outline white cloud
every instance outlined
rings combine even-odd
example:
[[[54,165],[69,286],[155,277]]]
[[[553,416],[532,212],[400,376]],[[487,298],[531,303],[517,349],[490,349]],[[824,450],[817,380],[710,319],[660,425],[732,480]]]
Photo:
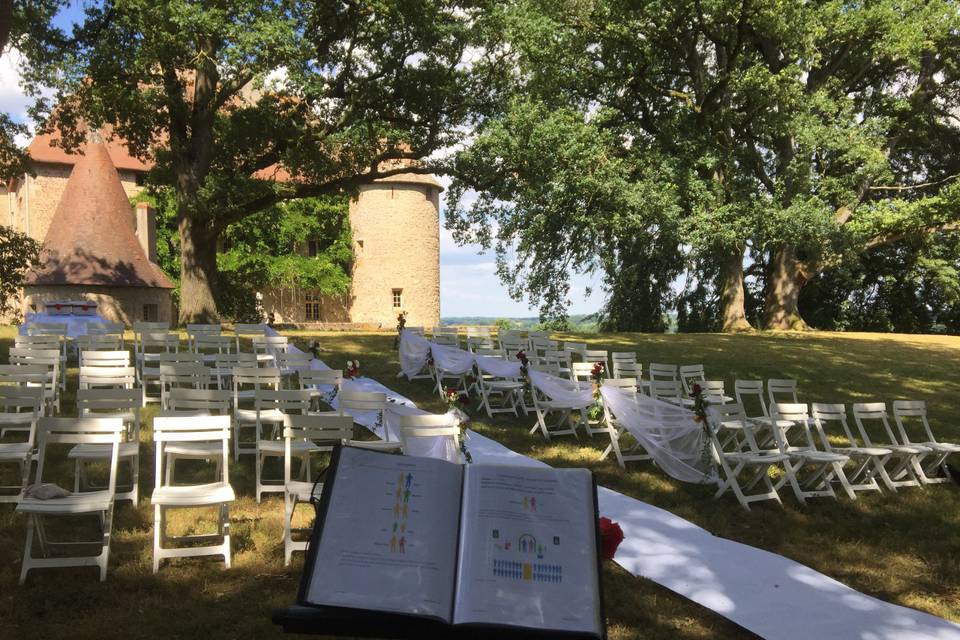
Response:
[[[20,68],[22,56],[16,48],[11,48],[0,56],[0,110],[18,121],[27,121],[27,107],[31,101],[24,93],[20,86]]]

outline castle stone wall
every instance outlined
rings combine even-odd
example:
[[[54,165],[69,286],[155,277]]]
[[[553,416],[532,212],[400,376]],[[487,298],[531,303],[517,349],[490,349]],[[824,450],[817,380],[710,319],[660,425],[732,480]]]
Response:
[[[144,320],[144,305],[151,304],[157,305],[157,321],[174,323],[171,291],[167,289],[140,287],[125,287],[63,285],[59,286],[24,286],[23,297],[23,318],[28,313],[42,310],[44,302],[51,301],[78,300],[82,299],[94,301],[98,304],[98,313],[110,321],[121,322],[129,326],[135,322]]]

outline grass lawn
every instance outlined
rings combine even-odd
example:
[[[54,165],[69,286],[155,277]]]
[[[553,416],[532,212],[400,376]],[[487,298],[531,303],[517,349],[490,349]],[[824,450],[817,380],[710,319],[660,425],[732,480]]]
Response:
[[[231,509],[234,567],[227,571],[219,560],[184,560],[166,563],[155,577],[152,573],[152,514],[148,497],[153,484],[153,450],[148,419],[141,451],[141,501],[137,508],[121,502],[115,520],[110,572],[104,585],[97,583],[95,569],[33,571],[24,587],[16,586],[24,540],[24,519],[13,512],[13,505],[0,504],[0,637],[148,638],[161,634],[181,638],[279,637],[269,620],[271,609],[293,603],[303,556],[296,553],[292,567],[283,567],[282,500],[274,494],[258,506],[253,498],[253,464],[249,456],[231,467],[231,479],[240,497]],[[635,463],[623,472],[612,460],[600,461],[603,439],[556,438],[549,443],[527,433],[534,418],[499,418],[491,421],[475,419],[472,427],[520,452],[556,466],[591,467],[602,484],[675,513],[716,534],[785,555],[871,595],[960,622],[960,488],[950,484],[861,497],[856,501],[812,500],[803,508],[784,490],[784,507],[760,503],[748,514],[729,495],[715,502],[711,488],[675,482],[648,463]],[[637,351],[640,362],[704,363],[709,378],[725,378],[731,390],[734,378],[797,378],[802,401],[854,402],[871,400],[918,399],[927,401],[933,428],[946,441],[960,442],[960,419],[956,418],[960,391],[960,337],[811,333],[749,336],[610,334],[559,337],[587,342],[594,348]],[[617,566],[605,571],[608,626],[612,638],[752,638],[751,633],[651,582],[631,576]],[[444,408],[427,381],[400,381],[392,334],[290,332],[301,348],[318,339],[327,364],[341,368],[347,359],[360,358],[361,372],[406,395],[426,409],[440,413]],[[199,512],[174,519],[173,526],[180,531],[199,530],[211,523],[210,514]],[[13,328],[0,326],[0,362],[12,342]],[[76,370],[72,370],[69,384],[76,387]],[[71,404],[71,392],[63,404],[66,413]]]

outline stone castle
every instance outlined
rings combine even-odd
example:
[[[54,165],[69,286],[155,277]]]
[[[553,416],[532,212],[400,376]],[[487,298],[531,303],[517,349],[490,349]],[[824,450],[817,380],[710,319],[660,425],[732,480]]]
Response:
[[[68,154],[53,145],[50,136],[37,136],[28,148],[36,175],[25,174],[0,187],[0,224],[7,224],[44,244],[40,267],[25,281],[19,306],[24,314],[40,309],[45,301],[88,299],[97,301],[101,315],[128,325],[141,320],[176,321],[170,298],[172,285],[156,264],[156,235],[153,211],[141,203],[135,211],[128,201],[142,190],[143,178],[152,166],[130,155],[121,141],[89,142],[76,154]],[[399,310],[407,311],[409,324],[431,326],[439,323],[440,309],[439,268],[439,199],[442,186],[433,176],[405,173],[364,185],[348,207],[354,247],[351,294],[331,299],[309,290],[276,289],[259,292],[264,313],[277,323],[337,327],[393,328]],[[296,250],[310,256],[312,242],[307,238]]]

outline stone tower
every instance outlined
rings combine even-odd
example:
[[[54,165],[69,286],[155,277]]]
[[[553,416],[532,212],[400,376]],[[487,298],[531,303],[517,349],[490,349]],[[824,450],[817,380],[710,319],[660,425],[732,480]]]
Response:
[[[393,328],[399,310],[408,311],[408,325],[429,327],[439,324],[440,314],[439,251],[439,197],[443,187],[433,176],[410,173],[391,176],[362,187],[356,199],[351,201],[349,211],[355,253],[352,280],[352,294],[349,314],[351,322],[376,324],[386,328]]]

